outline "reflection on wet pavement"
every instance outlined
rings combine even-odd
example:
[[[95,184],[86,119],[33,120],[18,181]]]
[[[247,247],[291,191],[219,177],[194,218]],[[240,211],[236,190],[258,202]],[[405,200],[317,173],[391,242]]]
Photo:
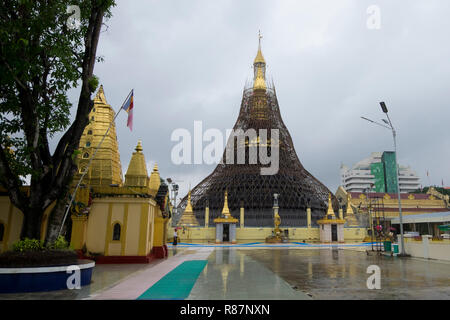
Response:
[[[312,294],[313,299],[429,299],[450,299],[450,264],[445,262],[371,255],[369,256],[364,252],[348,250],[329,249],[311,250],[293,250],[264,249],[260,250],[244,250],[245,254],[264,265],[298,290]],[[371,274],[366,273],[369,265],[378,265],[381,270],[381,290],[368,290],[366,283],[368,278]]]
[[[91,285],[83,287],[79,290],[66,290],[34,293],[0,294],[0,299],[85,299],[104,294],[105,290],[119,283],[130,282],[133,277],[144,277],[149,272],[153,275],[157,269],[166,268],[164,263],[172,264],[178,260],[190,260],[201,254],[208,257],[208,263],[201,273],[187,299],[245,300],[310,299],[310,295],[315,299],[347,299],[351,300],[368,299],[450,299],[450,263],[442,261],[370,255],[363,251],[344,250],[333,248],[315,249],[275,248],[267,249],[222,247],[212,248],[204,248],[200,247],[175,247],[169,250],[169,258],[158,260],[149,264],[98,265],[94,268]],[[369,275],[366,268],[371,265],[378,265],[381,270],[381,290],[369,290],[366,285]],[[139,288],[131,287],[132,290],[139,291]]]
[[[208,257],[208,263],[200,275],[188,298],[189,300],[200,299],[227,300],[231,299],[244,300],[248,299],[255,300],[259,299],[274,300],[281,299],[285,300],[298,299],[310,299],[307,295],[291,288],[289,284],[268,269],[262,264],[252,259],[243,252],[230,248],[218,248]]]

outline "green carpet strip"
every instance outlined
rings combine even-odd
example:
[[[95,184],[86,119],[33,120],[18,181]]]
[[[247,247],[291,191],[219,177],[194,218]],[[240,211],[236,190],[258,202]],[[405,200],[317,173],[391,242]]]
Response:
[[[189,295],[198,277],[206,265],[209,260],[189,260],[191,261],[186,261],[181,264],[162,278],[140,296],[139,295],[138,300],[179,300],[186,299]]]

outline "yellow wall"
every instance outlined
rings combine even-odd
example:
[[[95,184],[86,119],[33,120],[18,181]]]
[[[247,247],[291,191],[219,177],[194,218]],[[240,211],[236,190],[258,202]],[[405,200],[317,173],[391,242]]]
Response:
[[[202,227],[193,227],[187,228],[187,227],[178,231],[178,235],[179,241],[208,241],[215,242],[215,228],[213,227],[206,228]],[[236,241],[265,241],[266,238],[272,234],[273,228],[257,228],[248,227],[246,228],[236,228]],[[287,228],[289,231],[289,241],[297,241],[316,242],[320,240],[319,228]],[[362,241],[367,235],[365,228],[344,228],[344,240],[350,242]],[[168,235],[169,240],[173,238],[173,228],[169,228]],[[280,228],[284,230],[285,228]]]
[[[167,241],[168,218],[163,218],[162,213],[158,205],[155,209],[156,215],[155,213],[154,224],[153,246],[154,247],[160,247],[165,245]]]
[[[108,197],[94,200],[89,214],[86,241],[86,248],[89,253],[105,255],[106,256],[144,256],[149,254],[153,245],[154,213],[156,205],[155,201],[149,198],[145,199],[119,197]],[[113,240],[113,228],[116,223],[120,223],[121,229],[120,240]],[[73,230],[73,232],[81,232],[78,230]]]

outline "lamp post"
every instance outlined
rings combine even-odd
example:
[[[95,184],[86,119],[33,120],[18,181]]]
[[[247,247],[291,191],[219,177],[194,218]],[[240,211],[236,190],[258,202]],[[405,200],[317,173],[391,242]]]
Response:
[[[381,105],[382,110],[386,115],[388,120],[382,118],[382,120],[386,125],[382,124],[366,118],[364,117],[360,117],[363,119],[391,130],[393,135],[394,147],[394,152],[396,168],[397,193],[398,197],[399,213],[400,231],[401,241],[401,252],[398,256],[406,256],[404,243],[403,224],[402,214],[401,201],[400,193],[399,178],[399,169],[397,153],[396,132],[393,126],[388,114],[388,110],[384,102],[380,102],[380,107]]]

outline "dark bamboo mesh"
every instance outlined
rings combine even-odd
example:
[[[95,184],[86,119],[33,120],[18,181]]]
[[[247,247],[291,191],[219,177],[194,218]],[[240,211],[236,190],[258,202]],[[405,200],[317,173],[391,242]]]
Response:
[[[204,225],[205,206],[209,203],[210,213],[210,226],[214,225],[213,219],[220,216],[224,202],[224,191],[228,189],[228,203],[232,216],[239,219],[241,205],[245,210],[245,227],[273,227],[273,193],[279,194],[279,214],[281,218],[281,227],[307,226],[306,209],[310,205],[312,212],[312,226],[318,225],[315,222],[326,214],[329,190],[303,167],[298,158],[289,133],[282,120],[274,86],[264,91],[254,92],[253,88],[244,89],[240,112],[233,130],[240,129],[245,131],[252,128],[259,132],[258,129],[268,129],[268,141],[270,142],[270,129],[279,129],[279,172],[274,175],[260,175],[261,163],[249,164],[248,150],[250,143],[246,139],[246,164],[236,164],[237,139],[235,145],[235,164],[227,164],[224,151],[222,163],[218,165],[212,173],[191,190],[191,199],[193,208],[200,225]],[[186,205],[187,196],[180,203],[181,213]],[[338,209],[338,200],[332,195],[334,209]]]

